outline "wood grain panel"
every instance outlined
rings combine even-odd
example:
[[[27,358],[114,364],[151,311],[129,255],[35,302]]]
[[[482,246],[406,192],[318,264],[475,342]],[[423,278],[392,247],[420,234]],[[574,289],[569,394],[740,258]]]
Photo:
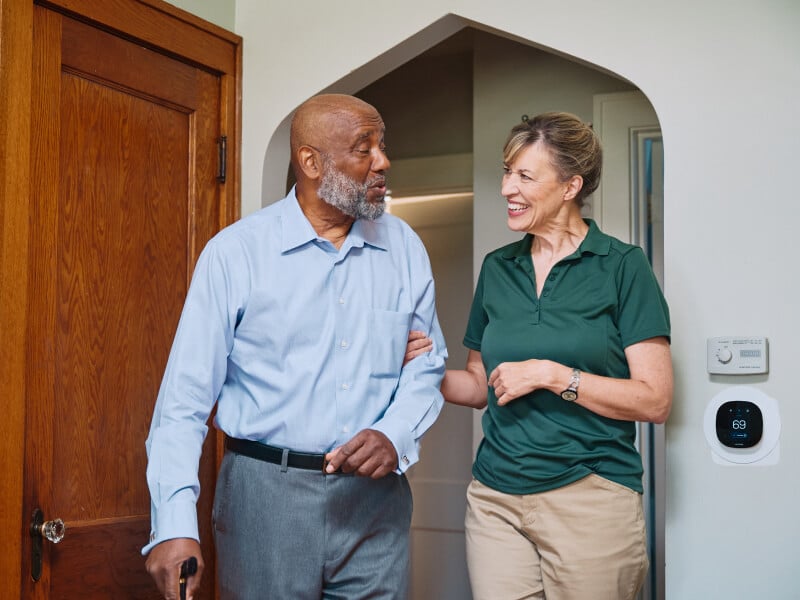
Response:
[[[127,71],[125,82],[128,93],[151,97],[189,109],[195,108],[198,91],[196,83],[197,69],[145,47],[135,45],[118,37],[75,20],[64,18],[63,26],[62,62],[87,78],[93,78],[111,87],[120,85],[118,74],[120,70]]]
[[[164,2],[153,1],[109,0],[43,0],[40,4],[69,15],[79,15],[113,31],[124,32],[126,37],[131,37],[156,46],[176,56],[219,74],[236,72],[234,47],[241,43],[239,36],[205,22],[190,14]],[[154,10],[170,15],[172,19],[152,19]]]
[[[74,557],[66,553],[54,556],[52,569],[61,589],[76,590],[92,590],[91,596],[69,596],[75,598],[117,598],[120,590],[125,590],[125,600],[155,600],[161,597],[152,580],[141,578],[142,561],[132,561],[131,557],[136,555],[140,549],[139,541],[149,533],[149,516],[136,519],[108,522],[103,529],[103,535],[98,530],[98,524],[94,522],[85,527],[81,522],[72,524],[68,532],[70,543],[82,550]],[[101,564],[94,561],[95,556],[107,557]]]
[[[60,368],[57,378],[54,435],[54,471],[65,475],[53,492],[54,510],[63,518],[80,520],[149,512],[149,498],[143,475],[146,467],[144,444],[151,414],[138,407],[154,403],[186,289],[188,224],[187,205],[173,200],[188,197],[189,115],[65,73],[61,85],[61,198],[58,228],[58,307],[56,339]],[[84,107],[102,107],[93,112]]]
[[[4,399],[3,415],[0,424],[0,529],[6,533],[0,566],[0,591],[8,587],[18,594],[24,548],[22,531],[27,520],[23,515],[23,477],[24,445],[20,438],[25,426],[26,355],[21,350],[27,341],[28,295],[27,283],[30,230],[29,200],[30,196],[30,146],[31,108],[30,85],[32,54],[29,26],[32,20],[31,4],[0,0],[0,140],[0,279],[0,364],[2,368],[0,391]],[[14,62],[4,59],[12,55],[18,58]]]
[[[29,526],[34,508],[40,507],[47,519],[55,518],[51,506],[53,443],[49,400],[55,391],[56,354],[52,336],[56,320],[56,306],[51,300],[55,294],[56,252],[50,241],[57,237],[58,174],[58,154],[51,151],[59,145],[60,128],[59,115],[60,91],[57,79],[51,75],[60,71],[60,54],[50,50],[61,45],[61,16],[36,7],[33,22],[33,35],[39,42],[33,48],[31,95],[33,99],[31,111],[31,194],[30,209],[32,234],[29,250],[29,296],[26,365],[26,425],[23,440],[25,448],[25,509],[23,516]],[[45,543],[42,577],[36,586],[31,579],[31,539],[23,530],[23,569],[19,575],[24,597],[38,600],[48,598],[50,579],[49,563],[51,547]]]

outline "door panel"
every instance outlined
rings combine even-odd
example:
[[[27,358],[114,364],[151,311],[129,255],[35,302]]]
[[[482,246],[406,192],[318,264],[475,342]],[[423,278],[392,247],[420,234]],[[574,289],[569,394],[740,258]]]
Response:
[[[85,23],[37,6],[33,18],[32,155],[31,168],[32,204],[30,244],[29,320],[26,357],[27,398],[24,512],[29,515],[40,506],[46,519],[61,518],[67,525],[66,536],[58,545],[45,542],[42,577],[36,584],[30,578],[29,540],[24,546],[22,585],[24,598],[158,598],[156,588],[145,571],[140,551],[149,535],[149,498],[145,477],[146,458],[144,444],[158,388],[197,253],[227,219],[217,181],[217,140],[222,131],[221,77]],[[202,598],[214,598],[214,561],[209,518],[216,469],[215,436],[211,428],[201,469],[200,527],[206,566]]]

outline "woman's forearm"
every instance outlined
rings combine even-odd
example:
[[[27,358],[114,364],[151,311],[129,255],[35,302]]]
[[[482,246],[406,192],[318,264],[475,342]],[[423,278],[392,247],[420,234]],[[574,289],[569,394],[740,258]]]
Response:
[[[487,403],[487,380],[480,353],[470,349],[466,369],[462,370],[447,369],[441,385],[441,391],[445,400],[451,403],[479,409],[484,408]]]

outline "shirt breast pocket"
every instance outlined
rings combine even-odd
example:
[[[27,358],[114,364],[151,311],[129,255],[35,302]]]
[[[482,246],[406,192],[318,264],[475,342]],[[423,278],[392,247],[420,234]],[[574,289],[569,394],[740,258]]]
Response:
[[[410,313],[374,309],[370,312],[370,346],[371,375],[379,377],[398,377],[403,363],[411,319]]]

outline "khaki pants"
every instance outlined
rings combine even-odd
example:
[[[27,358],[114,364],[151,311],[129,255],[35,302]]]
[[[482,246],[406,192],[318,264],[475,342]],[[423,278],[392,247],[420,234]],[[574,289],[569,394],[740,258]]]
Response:
[[[564,487],[538,494],[512,495],[498,492],[473,479],[467,491],[467,510],[465,522],[468,566],[474,600],[632,600],[640,589],[649,565],[641,495],[621,485],[593,474]]]

